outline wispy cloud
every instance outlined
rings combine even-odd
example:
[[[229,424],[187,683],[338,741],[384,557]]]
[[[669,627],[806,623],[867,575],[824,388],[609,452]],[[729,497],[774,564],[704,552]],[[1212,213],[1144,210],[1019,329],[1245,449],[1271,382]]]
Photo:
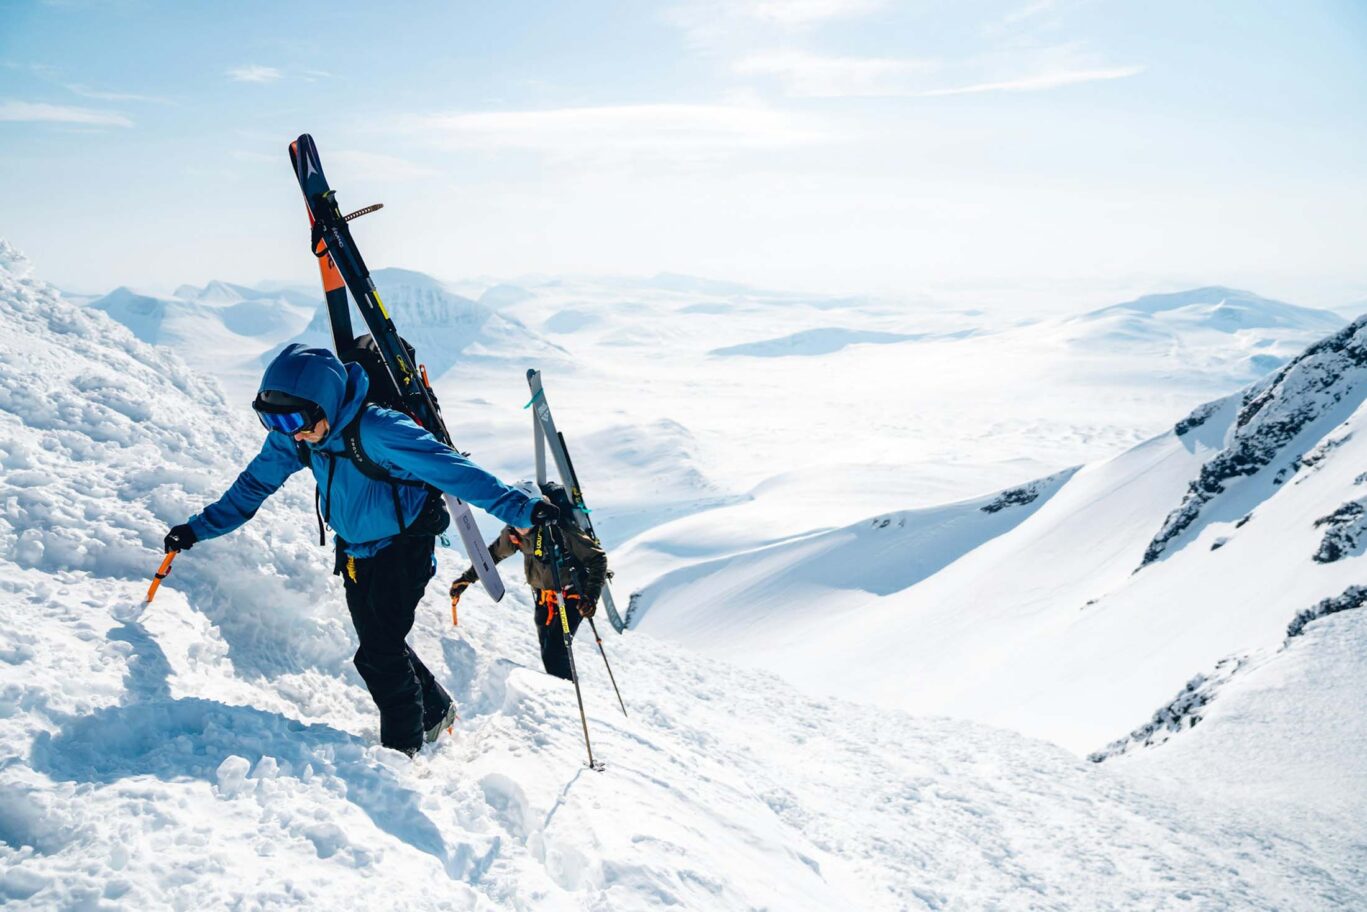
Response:
[[[1011,25],[1027,21],[1042,14],[1052,12],[1055,7],[1055,0],[1034,0],[1008,14],[1003,18],[1002,23],[1006,25]]]
[[[329,165],[338,164],[343,169],[363,174],[367,180],[373,180],[378,182],[397,183],[432,177],[437,175],[441,172],[399,157],[378,153],[350,150],[341,150],[328,153]]]
[[[162,97],[139,94],[108,91],[95,89],[77,84],[69,84],[65,87],[75,95],[96,100],[119,102],[150,103],[155,104],[173,104],[170,100]]]
[[[888,0],[684,0],[665,10],[663,14],[666,21],[683,31],[693,43],[705,47],[733,46],[755,30],[770,31],[776,28],[788,31],[802,31],[832,20],[858,17],[870,14],[888,5]]]
[[[921,97],[929,97],[998,92],[1024,92],[1041,91],[1090,82],[1120,79],[1137,75],[1145,70],[1143,65],[1113,68],[1057,71],[1002,81],[988,82],[923,91],[917,94]]]
[[[735,2],[728,5],[753,18],[789,25],[803,25],[830,19],[853,17],[867,14],[885,6],[885,0],[748,0],[748,2]]]
[[[939,64],[934,61],[904,59],[818,56],[802,52],[787,51],[754,55],[738,61],[733,68],[737,74],[772,76],[782,81],[788,94],[803,97],[871,97],[915,94],[917,88],[914,79],[937,69]]]
[[[18,101],[0,101],[0,122],[36,122],[77,124],[89,126],[104,126],[133,127],[133,122],[122,114],[82,107]]]
[[[1060,66],[1056,59],[1051,67],[1043,58],[1058,56],[1057,49],[1049,49],[1030,69],[1036,70],[1031,75],[979,81],[939,88],[926,88],[926,75],[949,68],[939,61],[884,58],[826,57],[799,52],[783,52],[754,55],[741,60],[732,67],[737,74],[771,76],[782,81],[788,94],[803,97],[931,97],[1000,92],[1036,92],[1089,82],[1119,79],[1136,75],[1143,71],[1143,66],[1110,67]]]
[[[247,65],[230,69],[227,74],[232,81],[254,83],[267,83],[279,80],[283,76],[278,68],[256,65]]]
[[[523,148],[561,155],[659,150],[669,152],[791,146],[819,141],[824,137],[809,123],[772,109],[747,105],[659,104],[569,108],[551,110],[436,114],[414,119],[414,126],[436,132],[447,145],[464,148]]]

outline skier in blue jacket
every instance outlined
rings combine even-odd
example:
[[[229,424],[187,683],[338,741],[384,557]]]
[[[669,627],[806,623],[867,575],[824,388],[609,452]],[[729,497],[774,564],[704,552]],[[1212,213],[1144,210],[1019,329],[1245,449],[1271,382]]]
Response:
[[[412,756],[450,725],[456,713],[451,699],[406,642],[418,603],[435,569],[434,542],[449,520],[439,496],[427,486],[448,492],[518,528],[555,520],[556,508],[503,483],[397,411],[365,405],[369,379],[360,365],[343,363],[329,351],[292,343],[268,365],[253,407],[269,432],[261,450],[221,498],[166,534],[166,551],[187,550],[199,541],[223,535],[249,521],[263,502],[293,474],[308,465],[318,484],[320,516],[334,529],[337,555],[334,571],[343,577],[348,608],[360,642],[354,662],[379,710],[381,744]],[[395,483],[368,477],[346,453],[343,430],[359,418],[358,435],[369,458],[388,472]]]

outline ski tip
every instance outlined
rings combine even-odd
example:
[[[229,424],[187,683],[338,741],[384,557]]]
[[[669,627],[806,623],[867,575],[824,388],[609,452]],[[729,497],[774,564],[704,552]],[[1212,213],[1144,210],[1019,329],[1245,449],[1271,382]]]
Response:
[[[538,372],[535,368],[529,368],[526,373],[527,380],[531,380]]]

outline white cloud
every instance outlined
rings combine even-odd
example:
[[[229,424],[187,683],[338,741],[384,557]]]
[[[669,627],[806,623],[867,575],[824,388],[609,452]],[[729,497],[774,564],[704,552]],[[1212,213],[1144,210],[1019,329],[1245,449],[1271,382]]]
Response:
[[[1006,25],[1011,25],[1023,22],[1043,14],[1054,11],[1055,5],[1055,0],[1034,0],[1022,7],[1006,15],[1002,21]]]
[[[821,132],[783,112],[756,106],[730,105],[658,104],[571,108],[535,111],[485,112],[438,114],[416,118],[414,126],[438,133],[446,144],[462,148],[523,148],[561,155],[650,151],[681,152],[791,146],[823,140]]]
[[[17,101],[0,102],[0,122],[42,122],[76,124],[95,126],[133,127],[133,122],[121,114],[81,107]]]
[[[426,178],[438,175],[440,172],[399,157],[370,152],[347,150],[328,152],[329,170],[333,164],[340,165],[343,170],[351,171],[364,176],[366,180],[394,183]]]
[[[1089,82],[1126,78],[1144,72],[1142,65],[1116,68],[1058,71],[1003,81],[981,83],[948,88],[930,90],[917,93],[922,97],[929,97],[996,92],[1017,92],[1040,91]]]
[[[830,19],[852,17],[868,14],[885,5],[883,0],[750,0],[743,3],[736,3],[732,5],[752,18],[790,25],[803,25]]]
[[[805,97],[930,97],[997,92],[1018,92],[1041,91],[1082,83],[1131,77],[1143,71],[1143,66],[1112,67],[1057,66],[1060,49],[1049,49],[1044,53],[1036,53],[1035,75],[973,82],[958,86],[929,89],[924,87],[924,75],[945,68],[938,61],[883,58],[825,57],[799,52],[782,52],[754,55],[741,60],[733,66],[737,74],[773,76],[781,80],[790,95]]]
[[[805,97],[889,96],[913,94],[916,88],[912,81],[915,77],[939,68],[937,62],[905,59],[842,57],[823,57],[800,52],[778,52],[750,56],[738,62],[733,68],[738,74],[773,76],[783,81],[788,94]]]
[[[266,83],[275,81],[281,78],[282,74],[278,68],[256,65],[246,65],[229,70],[227,75],[234,81],[256,83]]]
[[[78,84],[70,84],[65,87],[74,94],[83,97],[98,100],[120,102],[133,102],[163,104],[172,104],[169,100],[161,97],[138,94],[107,91],[94,89]]]
[[[665,20],[682,30],[694,44],[707,48],[735,47],[738,42],[744,43],[754,32],[771,32],[775,27],[788,30],[805,30],[827,21],[862,16],[876,11],[887,5],[887,0],[684,0],[663,12]]]

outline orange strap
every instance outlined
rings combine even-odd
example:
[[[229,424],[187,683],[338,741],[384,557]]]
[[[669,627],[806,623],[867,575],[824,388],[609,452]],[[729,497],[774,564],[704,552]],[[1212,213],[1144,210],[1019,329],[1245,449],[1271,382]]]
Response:
[[[546,619],[543,624],[550,627],[555,620],[558,604],[556,590],[548,589],[539,590],[539,602],[547,608]],[[566,600],[578,600],[580,595],[566,592],[565,596]]]

